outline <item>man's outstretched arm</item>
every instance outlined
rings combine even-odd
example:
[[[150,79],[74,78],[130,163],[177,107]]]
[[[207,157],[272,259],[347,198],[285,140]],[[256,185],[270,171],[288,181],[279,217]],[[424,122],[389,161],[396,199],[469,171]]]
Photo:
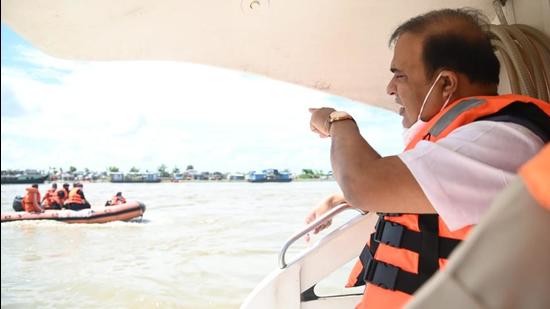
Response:
[[[335,121],[327,127],[327,120],[333,109],[325,108],[321,109],[312,109],[311,127],[322,136],[331,136],[332,140],[331,151],[331,161],[335,177],[347,201],[355,207],[368,211],[402,213],[435,213],[434,209],[406,165],[396,156],[381,157],[360,134],[359,130],[354,121],[350,120]]]

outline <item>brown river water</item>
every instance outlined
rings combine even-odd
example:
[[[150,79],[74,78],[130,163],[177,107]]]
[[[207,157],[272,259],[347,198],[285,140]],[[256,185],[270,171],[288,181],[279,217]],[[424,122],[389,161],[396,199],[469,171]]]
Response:
[[[302,228],[305,216],[326,195],[338,191],[337,183],[331,181],[282,183],[199,182],[140,184],[84,183],[84,192],[93,207],[103,205],[116,191],[122,191],[126,199],[142,201],[147,208],[141,222],[115,222],[103,224],[69,224],[50,221],[1,223],[1,308],[237,308],[254,287],[276,267],[279,250],[290,236]],[[1,212],[12,211],[13,198],[24,193],[25,185],[1,185]],[[345,278],[345,270],[327,279],[321,290],[340,292]],[[288,262],[308,245],[305,241],[298,241],[289,252]],[[332,229],[352,216],[344,214],[333,222]],[[44,194],[49,184],[40,185],[40,191]]]

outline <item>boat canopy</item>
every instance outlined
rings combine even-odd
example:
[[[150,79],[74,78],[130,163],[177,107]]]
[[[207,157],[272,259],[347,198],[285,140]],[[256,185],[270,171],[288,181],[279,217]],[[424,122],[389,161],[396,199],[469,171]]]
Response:
[[[385,93],[386,84],[392,76],[389,68],[392,52],[388,44],[389,36],[398,25],[412,16],[434,9],[446,7],[474,7],[480,9],[493,20],[495,16],[491,0],[400,1],[348,0],[344,1],[324,0],[177,0],[159,1],[130,0],[124,1],[98,0],[91,1],[31,0],[2,0],[1,5],[1,18],[9,27],[38,48],[55,57],[79,60],[161,60],[182,61],[209,65],[243,71],[313,88],[369,104],[393,110],[398,109],[392,98]]]

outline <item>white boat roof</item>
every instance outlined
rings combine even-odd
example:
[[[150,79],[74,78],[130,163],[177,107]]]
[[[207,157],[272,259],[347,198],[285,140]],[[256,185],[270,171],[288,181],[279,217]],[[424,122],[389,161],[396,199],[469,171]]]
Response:
[[[80,1],[44,0],[1,0],[1,19],[14,31],[46,53],[59,58],[81,60],[166,60],[198,63],[248,72],[317,89],[373,105],[395,110],[393,99],[385,93],[385,87],[391,76],[389,68],[392,53],[387,39],[398,24],[415,15],[435,8],[468,6],[480,9],[493,19],[492,0],[392,1],[348,0],[343,1],[325,0],[174,0],[158,1],[136,0],[115,1],[107,0]]]

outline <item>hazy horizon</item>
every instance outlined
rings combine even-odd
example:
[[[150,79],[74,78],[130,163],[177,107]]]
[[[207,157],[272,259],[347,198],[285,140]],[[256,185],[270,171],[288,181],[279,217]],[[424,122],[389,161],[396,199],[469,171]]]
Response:
[[[2,23],[1,98],[1,161],[2,169],[27,169],[47,170],[51,167],[66,168],[73,165],[79,170],[105,171],[109,166],[117,166],[122,172],[134,167],[156,171],[162,163],[170,170],[176,166],[183,170],[188,164],[201,171],[246,171],[270,168],[294,171],[306,168],[326,171],[331,169],[329,157],[330,139],[321,139],[310,131],[308,107],[328,106],[347,111],[355,117],[363,135],[382,155],[395,154],[402,150],[400,117],[395,113],[310,89],[245,73],[195,64],[160,61],[137,61],[91,62],[62,60],[48,56],[29,44]]]

